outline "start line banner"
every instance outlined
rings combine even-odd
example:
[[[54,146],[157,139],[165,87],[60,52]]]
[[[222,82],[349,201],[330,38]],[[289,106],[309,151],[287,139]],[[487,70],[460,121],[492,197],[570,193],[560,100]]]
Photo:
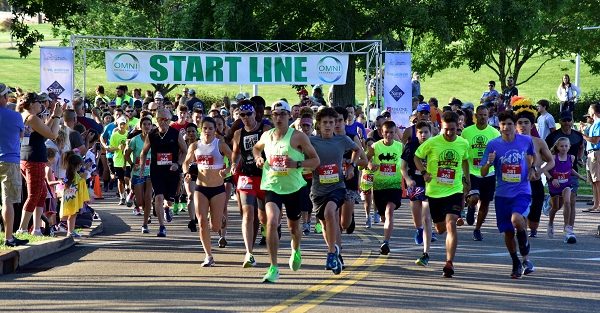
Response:
[[[173,83],[180,84],[325,84],[342,85],[346,83],[348,64],[348,54],[313,53],[309,54],[277,54],[267,53],[263,54],[233,53],[218,54],[179,52],[114,51],[105,51],[105,60],[107,80],[111,82]]]

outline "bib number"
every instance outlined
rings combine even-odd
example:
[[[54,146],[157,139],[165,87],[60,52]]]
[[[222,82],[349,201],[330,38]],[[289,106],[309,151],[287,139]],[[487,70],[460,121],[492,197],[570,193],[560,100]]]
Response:
[[[238,181],[238,186],[237,184],[239,190],[252,190],[253,188],[253,186],[249,179],[249,177],[245,176],[239,176]]]
[[[272,156],[271,156],[269,161],[270,169],[273,173],[273,175],[278,176],[287,176],[288,174],[288,169],[285,164],[287,157],[283,155],[274,155]]]
[[[557,174],[557,178],[560,184],[568,183],[569,179],[569,173],[564,172],[562,173],[555,173]]]
[[[211,155],[197,155],[196,158],[196,163],[199,169],[212,169],[214,164],[214,157]]]
[[[395,176],[396,174],[396,164],[380,164],[379,168],[381,176]]]
[[[518,164],[503,164],[502,167],[502,180],[506,182],[508,182],[517,183],[521,181],[521,166]]]
[[[476,168],[480,168],[482,167],[481,162],[482,159],[480,158],[474,158],[473,161],[473,166]]]
[[[453,185],[454,183],[456,171],[454,169],[444,168],[439,168],[437,174],[436,178],[438,183],[440,184],[447,185]]]
[[[339,182],[339,168],[337,164],[330,164],[328,165],[323,165],[318,167],[317,171],[319,175],[319,182],[322,184],[331,184]]]
[[[370,190],[373,186],[373,180],[374,176],[372,173],[366,172],[361,175],[360,188],[364,191]]]
[[[172,159],[173,161],[172,153],[157,153],[157,165],[161,166],[166,165],[172,165]]]

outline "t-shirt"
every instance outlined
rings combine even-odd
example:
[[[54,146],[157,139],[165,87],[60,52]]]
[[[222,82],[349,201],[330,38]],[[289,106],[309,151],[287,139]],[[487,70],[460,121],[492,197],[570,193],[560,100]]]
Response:
[[[426,186],[422,175],[419,171],[417,175],[416,166],[414,160],[415,152],[421,144],[417,141],[411,142],[406,143],[403,153],[401,157],[407,164],[407,170],[408,174],[411,179],[415,180],[417,186]]]
[[[131,130],[136,129],[136,128],[139,124],[139,118],[133,117],[128,121],[128,125]]]
[[[178,131],[182,131],[181,130],[186,128],[189,124],[189,122],[185,122],[184,124],[180,124],[179,122],[174,122],[170,124],[170,126]]]
[[[98,124],[95,120],[88,118],[84,116],[78,116],[77,118],[77,122],[85,127],[86,130],[92,129],[96,131],[97,133],[101,133],[103,130],[102,125]]]
[[[600,120],[595,120],[593,124],[590,127],[588,131],[589,137],[595,137],[600,136]],[[595,149],[600,149],[600,142],[596,144],[593,144],[588,142],[586,150],[590,150]]]
[[[500,132],[491,126],[487,126],[485,129],[481,130],[475,125],[471,125],[463,130],[461,135],[469,144],[469,164],[470,174],[481,177],[481,168],[483,164],[480,162],[488,142],[500,136]],[[494,168],[491,166],[488,176],[494,175]]]
[[[0,107],[0,162],[19,163],[20,161],[20,135],[24,130],[25,128],[21,114],[4,107]]]
[[[81,147],[83,145],[84,145],[83,139],[80,133],[79,132],[72,129],[67,128],[68,132],[69,142],[71,149],[73,149]]]
[[[119,131],[114,131],[110,139],[109,147],[118,149],[114,152],[113,159],[115,167],[125,167],[124,153],[124,149],[122,145],[125,145],[127,140],[127,131],[123,134],[119,133]]]
[[[311,189],[312,196],[324,196],[336,190],[345,188],[344,177],[343,156],[344,152],[355,148],[356,144],[346,136],[340,135],[325,139],[320,136],[310,136],[310,142],[315,149],[320,159],[320,164],[313,172],[313,181]]]
[[[427,159],[427,171],[432,177],[431,181],[426,184],[426,196],[434,198],[443,198],[454,194],[463,192],[463,185],[462,181],[463,177],[462,161],[468,159],[468,143],[463,137],[458,137],[452,142],[447,141],[442,135],[438,135],[429,139],[419,146],[414,155],[422,159]]]
[[[527,161],[527,155],[534,156],[534,146],[531,137],[522,135],[516,134],[514,140],[510,142],[504,141],[502,137],[497,138],[489,142],[483,156],[482,161],[483,164],[487,163],[489,152],[496,151],[496,156],[493,164],[496,169],[495,175],[497,183],[496,190],[496,195],[502,197],[513,197],[520,194],[531,195],[531,190],[530,183],[528,179],[529,169],[529,165]]]
[[[552,115],[550,113],[546,112],[545,113],[540,115],[537,120],[537,126],[540,138],[545,140],[548,135],[549,135],[551,131],[549,130],[552,128],[556,128],[556,124],[554,119]]]
[[[351,135],[358,135],[358,130],[359,128],[361,133],[360,135],[361,137],[359,138],[366,138],[367,134],[366,135],[366,130],[363,124],[357,121],[356,120],[353,124],[345,126],[346,134]]]
[[[114,123],[108,123],[104,128],[103,133],[102,131],[102,136],[106,143],[109,144],[110,139],[113,132],[116,127],[116,124]],[[107,152],[107,158],[112,158],[114,154],[115,153],[109,152]]]
[[[545,141],[549,148],[553,146],[559,138],[564,137],[568,138],[571,146],[568,152],[569,155],[578,156],[579,149],[581,148],[584,143],[583,137],[581,133],[575,130],[571,130],[571,134],[567,135],[562,132],[562,130],[558,129],[547,136]],[[573,168],[578,172],[578,167],[577,162],[573,162]]]
[[[397,141],[393,141],[391,145],[386,145],[383,139],[373,144],[374,155],[372,161],[376,168],[374,172],[373,187],[374,190],[392,189],[401,189],[401,184],[402,178],[400,168],[401,170],[401,157],[403,149],[403,144]]]
[[[129,143],[129,148],[132,152],[131,153],[131,160],[135,163],[134,167],[132,171],[132,175],[139,176],[139,157],[143,149],[144,145],[144,141],[141,137],[141,135],[138,135],[131,139]],[[146,156],[146,165],[144,169],[143,176],[150,176],[151,153],[150,149]]]

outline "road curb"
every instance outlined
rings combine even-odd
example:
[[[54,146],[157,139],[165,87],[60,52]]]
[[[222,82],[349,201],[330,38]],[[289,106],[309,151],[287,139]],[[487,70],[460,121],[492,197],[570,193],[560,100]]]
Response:
[[[70,237],[59,237],[22,246],[17,247],[11,250],[0,251],[0,275],[8,274],[16,272],[18,269],[32,262],[47,256],[64,250],[74,246],[77,242]],[[92,227],[85,229],[83,229],[81,233],[82,237],[87,238],[103,233],[103,224],[101,218],[93,221]]]

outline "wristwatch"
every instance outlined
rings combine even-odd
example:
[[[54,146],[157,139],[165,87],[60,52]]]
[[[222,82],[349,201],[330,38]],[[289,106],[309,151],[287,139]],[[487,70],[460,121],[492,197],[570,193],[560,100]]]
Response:
[[[302,161],[297,161],[296,166],[298,167],[296,168],[301,168],[302,166]]]

